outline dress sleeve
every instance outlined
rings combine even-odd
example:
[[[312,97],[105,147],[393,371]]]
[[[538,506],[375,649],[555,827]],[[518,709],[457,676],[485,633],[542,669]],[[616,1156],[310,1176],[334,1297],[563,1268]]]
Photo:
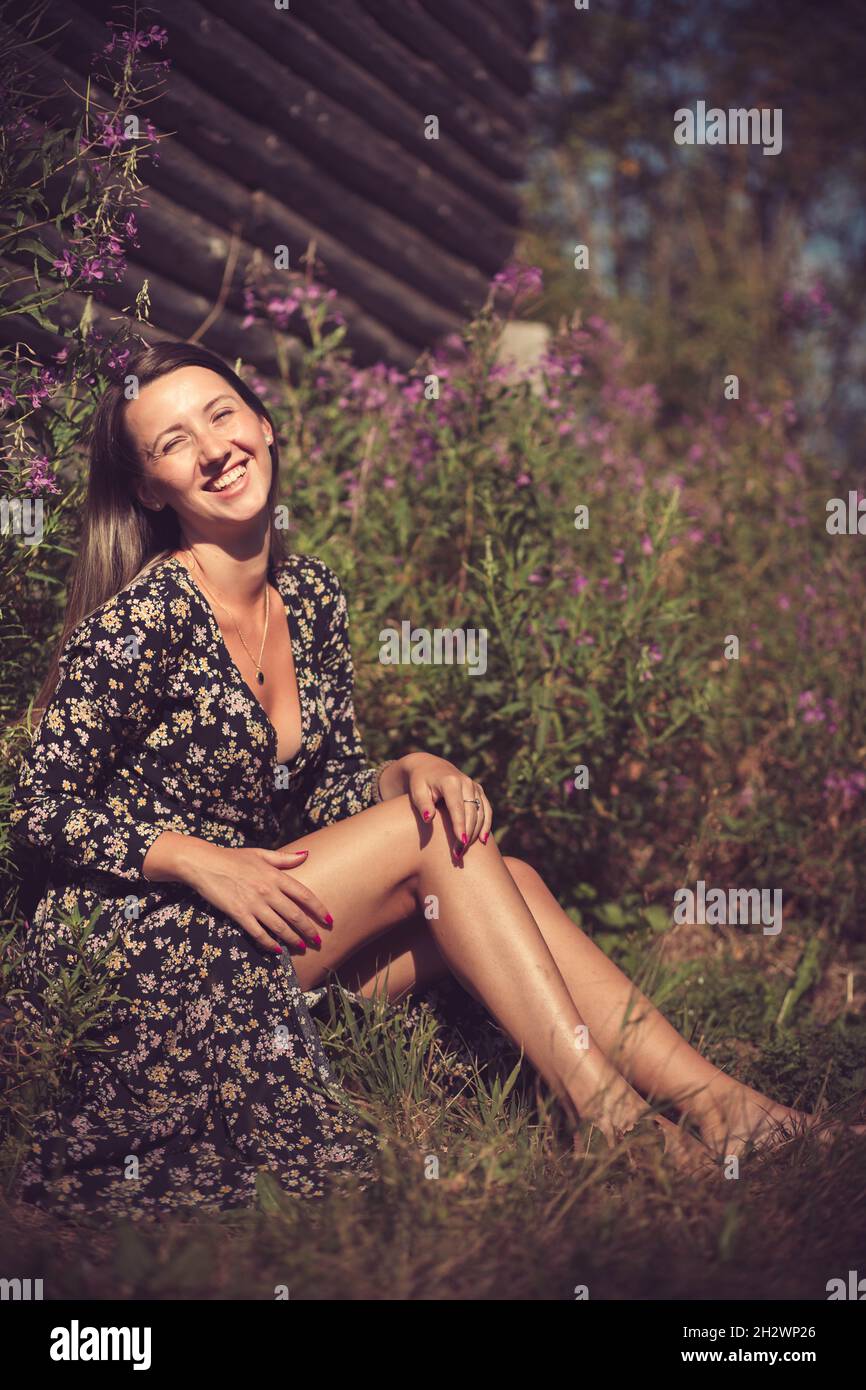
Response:
[[[128,796],[102,798],[101,794],[124,747],[139,742],[164,690],[168,646],[164,606],[158,596],[140,587],[136,591],[122,590],[79,624],[68,637],[60,657],[58,684],[38,724],[31,746],[23,758],[11,796],[10,825],[12,836],[42,851],[48,860],[65,860],[80,868],[108,873],[133,882],[142,879],[142,865],[149,848],[166,826],[135,819]]]
[[[367,758],[354,710],[354,675],[348,631],[348,610],[345,596],[336,573],[320,561],[325,593],[318,599],[322,606],[320,631],[321,643],[317,656],[323,684],[322,696],[331,727],[323,750],[316,762],[313,785],[305,802],[302,815],[304,827],[308,831],[339,821],[376,803],[379,799],[377,787],[377,766]]]

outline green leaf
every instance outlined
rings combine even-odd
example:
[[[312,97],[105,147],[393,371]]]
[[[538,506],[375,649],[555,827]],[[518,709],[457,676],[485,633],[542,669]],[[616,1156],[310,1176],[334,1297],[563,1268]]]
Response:
[[[657,904],[653,904],[642,909],[642,914],[654,932],[663,932],[669,930],[672,925],[672,913]]]
[[[619,928],[626,928],[629,924],[629,918],[621,905],[615,902],[609,902],[601,905],[595,909],[596,916],[608,927]]]
[[[28,312],[40,325],[46,328],[51,332],[59,334],[61,331],[58,325],[48,318],[42,309],[36,306],[32,306]]]
[[[53,262],[56,258],[55,254],[46,248],[43,244],[33,237],[24,237],[16,243],[15,248],[17,250],[29,251],[38,256],[49,264]]]
[[[608,955],[615,949],[621,946],[621,938],[614,933],[606,932],[594,934],[593,939],[594,943]]]
[[[261,1210],[268,1215],[278,1215],[282,1209],[282,1203],[280,1199],[280,1188],[272,1173],[266,1170],[257,1172],[255,1182],[258,1204]]]

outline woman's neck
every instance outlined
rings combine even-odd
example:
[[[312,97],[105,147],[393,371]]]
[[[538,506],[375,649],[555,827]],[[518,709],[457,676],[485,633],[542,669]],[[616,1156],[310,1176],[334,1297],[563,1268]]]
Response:
[[[195,542],[192,546],[182,545],[175,554],[195,579],[200,581],[217,596],[239,612],[258,611],[267,582],[268,552],[267,542],[261,553],[245,556],[232,556],[219,546]]]

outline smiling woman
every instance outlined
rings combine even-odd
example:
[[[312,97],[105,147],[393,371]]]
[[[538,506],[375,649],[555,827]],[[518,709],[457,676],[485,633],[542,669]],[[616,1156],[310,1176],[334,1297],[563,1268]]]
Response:
[[[128,366],[125,379],[135,382],[135,398],[128,400],[121,384],[109,387],[96,414],[90,444],[90,465],[78,562],[72,575],[61,639],[34,707],[43,710],[56,684],[58,658],[69,635],[83,618],[130,583],[151,560],[165,558],[190,545],[218,594],[223,580],[241,620],[260,625],[263,600],[260,570],[263,545],[271,566],[288,557],[283,532],[271,524],[279,485],[279,451],[270,414],[254,392],[215,354],[193,345],[169,343],[146,349]],[[211,486],[232,467],[242,463],[252,487],[232,487],[224,498]]]
[[[188,545],[211,549],[210,567],[202,554],[202,571],[212,574],[217,586],[221,575],[227,582],[229,569],[221,559],[215,520],[222,517],[223,503],[243,501],[228,514],[229,534],[238,541],[243,528],[246,557],[256,561],[267,533],[267,501],[275,471],[269,450],[275,437],[271,423],[235,391],[213,394],[216,372],[191,364],[141,387],[126,409],[126,426],[143,462],[144,476],[136,490],[143,505],[158,511],[170,506],[179,520]],[[248,579],[239,595],[241,607],[252,598],[254,590]],[[159,428],[167,412],[176,423]],[[258,521],[255,530],[240,523]],[[215,510],[211,500],[219,499],[220,507]]]
[[[44,710],[12,794],[11,832],[46,857],[50,872],[21,953],[22,1005],[41,1028],[55,987],[83,952],[110,975],[111,1002],[79,1058],[75,1088],[39,1119],[22,1173],[22,1196],[45,1207],[142,1215],[252,1203],[259,1171],[267,1168],[295,1196],[320,1196],[340,1174],[363,1186],[372,1175],[376,1139],[334,1083],[308,1001],[332,971],[365,994],[382,989],[393,999],[449,970],[488,1009],[559,1098],[578,1141],[580,1121],[591,1119],[610,1143],[640,1122],[652,1127],[675,1163],[690,1170],[810,1120],[737,1083],[702,1058],[563,911],[533,867],[502,855],[490,834],[493,811],[481,785],[445,759],[419,750],[372,766],[355,719],[347,602],[337,575],[317,556],[284,553],[274,522],[278,463],[273,424],[259,400],[222,361],[198,346],[162,344],[127,364],[139,388],[133,401],[111,385],[97,408],[80,555],[61,649],[38,703]],[[658,1106],[662,1097],[697,1127],[702,1144],[647,1107],[636,1087]],[[301,833],[285,843],[288,814]],[[93,926],[75,936],[75,916]]]

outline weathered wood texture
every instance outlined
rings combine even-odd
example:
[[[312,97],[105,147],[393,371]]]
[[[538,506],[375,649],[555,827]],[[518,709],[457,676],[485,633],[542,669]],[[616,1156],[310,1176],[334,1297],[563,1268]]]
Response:
[[[490,278],[510,256],[519,230],[520,204],[515,186],[523,176],[531,91],[530,51],[539,31],[539,0],[294,0],[282,11],[269,0],[169,0],[148,7],[147,22],[167,28],[169,43],[158,55],[172,63],[163,95],[144,110],[162,136],[158,164],[146,166],[148,206],[138,212],[140,246],[130,253],[124,285],[104,287],[104,315],[124,310],[147,279],[154,335],[187,338],[213,317],[200,341],[229,357],[242,356],[267,376],[277,369],[270,329],[242,328],[244,279],[253,264],[266,265],[268,291],[285,290],[284,273],[273,268],[274,247],[286,245],[293,270],[313,240],[324,282],[338,291],[334,305],[347,319],[347,340],[359,365],[383,359],[404,368],[461,324],[484,301]],[[111,36],[105,22],[121,13],[103,0],[66,0],[61,19],[49,9],[39,41],[41,61],[36,87],[49,96],[39,114],[56,122],[76,119],[94,54]],[[69,327],[84,299],[72,291],[63,297],[63,327]],[[23,334],[19,321],[6,320],[0,338]],[[42,331],[33,336],[34,351],[57,345]],[[110,95],[92,87],[91,101],[110,109]],[[439,139],[426,138],[431,116],[438,120]],[[291,360],[299,341],[284,333]]]

